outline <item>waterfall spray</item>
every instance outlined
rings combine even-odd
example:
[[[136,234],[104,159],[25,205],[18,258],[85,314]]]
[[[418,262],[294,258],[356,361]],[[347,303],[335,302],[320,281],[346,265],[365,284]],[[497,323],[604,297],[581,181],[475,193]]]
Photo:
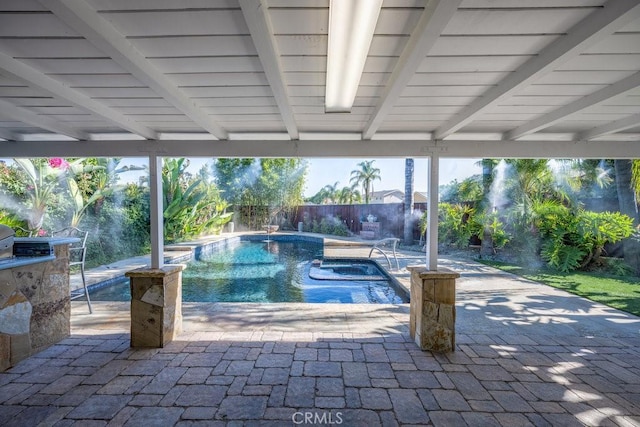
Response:
[[[505,193],[505,187],[506,173],[508,165],[504,159],[501,159],[495,169],[495,174],[490,188],[489,197],[492,212],[495,212],[508,203],[508,199]]]

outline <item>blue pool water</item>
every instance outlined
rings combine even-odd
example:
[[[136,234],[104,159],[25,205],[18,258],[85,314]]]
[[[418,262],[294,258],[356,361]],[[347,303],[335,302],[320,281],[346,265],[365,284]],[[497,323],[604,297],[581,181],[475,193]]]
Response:
[[[183,302],[298,302],[321,303],[399,303],[408,302],[391,285],[389,280],[376,264],[367,260],[361,261],[321,261],[323,253],[322,243],[303,241],[240,241],[228,247],[206,254],[201,254],[199,260],[189,262],[183,273]],[[130,301],[129,279],[119,283],[93,291],[90,296],[97,301]]]

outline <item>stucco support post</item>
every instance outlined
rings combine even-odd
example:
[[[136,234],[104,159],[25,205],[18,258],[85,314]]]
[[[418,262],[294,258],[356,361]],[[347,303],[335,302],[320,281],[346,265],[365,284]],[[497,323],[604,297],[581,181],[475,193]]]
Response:
[[[452,271],[442,268],[438,270],[438,209],[439,175],[439,156],[434,152],[430,157],[428,163],[428,193],[426,265],[407,266],[411,274],[410,307],[410,335],[418,346],[423,350],[439,352],[449,352],[455,350],[455,320],[456,316],[455,301],[455,282],[459,275]]]
[[[427,231],[426,248],[426,268],[433,271],[437,270],[438,254],[438,203],[439,181],[439,156],[433,152],[428,161],[428,168],[429,172],[428,179]]]
[[[162,157],[155,154],[149,154],[149,170],[150,200],[150,213],[151,269],[159,269],[163,267],[164,263],[163,215],[162,171]]]
[[[163,209],[162,158],[155,153],[150,153],[149,159],[151,263],[150,267],[129,271],[125,275],[130,278],[131,298],[131,347],[163,347],[169,342],[176,338],[182,330],[182,275],[183,265],[164,265]]]

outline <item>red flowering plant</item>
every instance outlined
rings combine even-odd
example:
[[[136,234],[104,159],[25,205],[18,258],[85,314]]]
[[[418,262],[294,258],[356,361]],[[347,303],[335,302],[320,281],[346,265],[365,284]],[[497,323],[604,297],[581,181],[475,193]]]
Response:
[[[65,159],[57,157],[56,158],[52,158],[48,159],[48,163],[51,168],[56,169],[68,170],[70,167],[70,165]]]

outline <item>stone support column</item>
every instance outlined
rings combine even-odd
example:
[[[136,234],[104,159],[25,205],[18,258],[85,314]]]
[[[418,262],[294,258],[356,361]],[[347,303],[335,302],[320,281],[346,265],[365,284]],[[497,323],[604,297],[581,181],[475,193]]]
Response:
[[[184,265],[166,265],[160,268],[143,268],[128,272],[124,275],[130,278],[131,294],[131,347],[163,347],[178,336],[182,331],[182,272]]]
[[[455,350],[455,320],[456,316],[455,299],[455,283],[460,274],[447,269],[429,270],[424,265],[407,267],[411,272],[410,319],[410,335],[421,349],[439,352],[449,352]]]

